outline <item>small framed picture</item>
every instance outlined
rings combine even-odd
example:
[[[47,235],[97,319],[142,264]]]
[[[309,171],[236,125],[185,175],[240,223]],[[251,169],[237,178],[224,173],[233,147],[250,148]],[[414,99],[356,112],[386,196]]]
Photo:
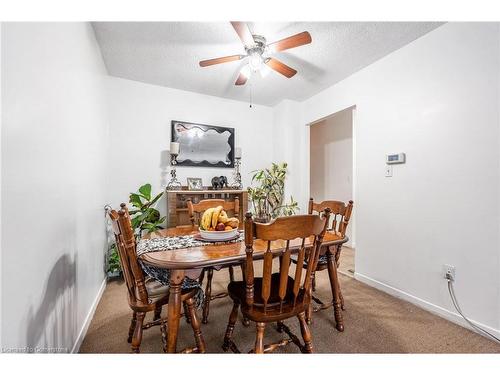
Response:
[[[188,191],[189,190],[203,190],[202,178],[187,178]]]

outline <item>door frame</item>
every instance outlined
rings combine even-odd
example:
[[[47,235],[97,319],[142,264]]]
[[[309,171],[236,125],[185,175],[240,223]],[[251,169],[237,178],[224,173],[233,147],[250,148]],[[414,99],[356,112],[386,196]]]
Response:
[[[308,200],[310,196],[310,177],[311,173],[310,166],[310,127],[315,124],[324,120],[340,112],[347,110],[352,110],[352,199],[356,205],[357,199],[357,167],[356,169],[357,162],[356,157],[357,151],[356,147],[357,121],[357,105],[351,105],[336,111],[326,116],[305,124],[308,129],[307,134],[306,153],[309,166],[307,167],[308,172],[307,181],[308,181],[306,191]],[[356,217],[355,210],[353,210],[353,214],[350,221],[349,225],[351,229],[351,247],[356,249]]]

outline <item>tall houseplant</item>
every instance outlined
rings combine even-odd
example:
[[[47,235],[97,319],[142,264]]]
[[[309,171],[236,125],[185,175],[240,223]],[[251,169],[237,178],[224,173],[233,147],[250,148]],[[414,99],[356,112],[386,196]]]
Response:
[[[148,232],[154,232],[154,231],[162,228],[161,226],[167,217],[160,217],[159,211],[152,206],[160,199],[164,192],[159,193],[153,199],[151,193],[151,184],[148,183],[140,187],[136,193],[130,193],[129,200],[133,207],[129,212],[132,217],[132,226],[137,237],[140,238],[144,229]]]
[[[165,221],[165,217],[160,217],[159,211],[152,206],[160,199],[164,192],[162,192],[153,197],[151,194],[151,184],[145,184],[140,187],[136,193],[130,193],[129,198],[129,202],[132,206],[128,213],[132,216],[131,220],[133,229],[137,239],[139,239],[144,231],[151,232],[162,228],[162,225]],[[108,253],[108,274],[116,274],[121,272],[121,268],[117,251],[116,245],[115,243],[110,246]]]
[[[272,163],[270,168],[253,171],[252,184],[256,184],[256,186],[249,187],[248,192],[251,200],[256,221],[263,222],[267,222],[280,216],[291,216],[299,210],[298,204],[291,196],[289,204],[285,202],[285,183],[287,172],[287,163]]]

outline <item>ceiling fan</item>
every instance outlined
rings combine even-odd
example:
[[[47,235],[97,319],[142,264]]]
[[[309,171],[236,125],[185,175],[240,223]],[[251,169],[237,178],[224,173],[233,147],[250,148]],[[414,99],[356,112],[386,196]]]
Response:
[[[276,59],[270,56],[272,53],[286,50],[313,42],[312,41],[311,35],[306,31],[297,34],[269,44],[263,36],[255,35],[251,33],[247,24],[243,22],[231,22],[232,25],[242,42],[246,51],[246,55],[234,55],[205,60],[199,62],[200,67],[204,67],[248,58],[248,63],[241,70],[234,85],[244,85],[249,77],[254,72],[260,71],[264,64],[268,67],[283,75],[288,78],[293,77],[297,72],[296,70]]]

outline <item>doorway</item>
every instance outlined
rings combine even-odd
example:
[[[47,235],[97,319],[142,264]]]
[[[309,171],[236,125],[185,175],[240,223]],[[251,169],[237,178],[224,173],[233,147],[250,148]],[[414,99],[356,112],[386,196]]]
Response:
[[[317,203],[326,200],[336,200],[346,202],[354,198],[354,154],[353,127],[355,107],[349,107],[310,124],[310,149],[310,195]],[[339,271],[349,276],[354,276],[355,264],[355,238],[354,221],[355,210],[354,208],[347,230],[348,241],[343,247],[340,260]]]

